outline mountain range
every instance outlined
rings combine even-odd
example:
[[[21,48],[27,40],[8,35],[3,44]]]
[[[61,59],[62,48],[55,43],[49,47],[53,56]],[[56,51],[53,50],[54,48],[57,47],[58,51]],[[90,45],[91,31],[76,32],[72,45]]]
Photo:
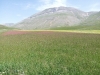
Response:
[[[14,23],[6,23],[4,24],[3,25],[10,27],[14,25]]]
[[[85,26],[90,25],[94,25],[96,24],[100,26],[100,21],[99,23],[100,19],[100,12],[85,12],[75,8],[71,7],[56,7],[52,8],[46,9],[40,12],[29,17],[14,25],[13,27],[21,29],[29,30],[36,29],[47,29],[59,27],[69,27],[81,25],[87,25]]]

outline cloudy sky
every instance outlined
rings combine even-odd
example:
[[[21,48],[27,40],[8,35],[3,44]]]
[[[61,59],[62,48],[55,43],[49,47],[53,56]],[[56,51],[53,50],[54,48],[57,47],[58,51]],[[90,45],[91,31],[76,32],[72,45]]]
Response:
[[[100,11],[100,0],[0,0],[0,24],[9,23],[15,23],[19,22],[24,19],[34,14],[47,8],[55,7],[64,6],[69,7],[73,7],[81,10],[84,11],[88,12],[89,11]]]

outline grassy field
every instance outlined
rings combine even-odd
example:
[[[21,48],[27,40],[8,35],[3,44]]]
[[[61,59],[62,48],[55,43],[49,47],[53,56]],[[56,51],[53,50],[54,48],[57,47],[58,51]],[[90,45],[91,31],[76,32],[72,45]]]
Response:
[[[20,31],[35,31],[33,32],[38,31],[47,31],[60,32],[68,32],[81,33],[89,33],[94,34],[92,33],[96,34],[100,34],[100,30],[17,30]]]
[[[16,34],[12,33],[11,35],[7,33],[1,34],[0,35],[0,75],[100,75],[100,34],[81,33],[68,32],[62,31],[63,32],[57,31],[27,31],[29,32],[25,34],[25,33],[20,34],[17,32],[19,34]],[[21,31],[19,32],[23,32],[25,31]],[[97,32],[99,32],[98,30]]]

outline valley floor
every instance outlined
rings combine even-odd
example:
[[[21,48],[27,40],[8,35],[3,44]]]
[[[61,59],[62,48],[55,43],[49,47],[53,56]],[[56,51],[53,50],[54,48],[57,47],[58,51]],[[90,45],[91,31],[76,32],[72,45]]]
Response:
[[[82,31],[72,30],[38,30],[30,31],[32,30],[27,31],[21,30],[14,30],[12,31],[6,31],[1,33],[0,36],[0,74],[3,75],[99,75],[100,73],[100,30],[86,30]]]
[[[100,34],[100,30],[18,30],[21,31],[48,31],[61,32],[69,32],[82,33],[89,33]]]

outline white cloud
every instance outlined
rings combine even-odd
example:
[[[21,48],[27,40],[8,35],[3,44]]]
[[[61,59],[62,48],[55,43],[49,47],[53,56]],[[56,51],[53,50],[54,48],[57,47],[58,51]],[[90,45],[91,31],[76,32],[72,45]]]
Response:
[[[40,0],[41,5],[38,7],[37,6],[37,10],[43,10],[47,8],[56,7],[63,6],[67,6],[67,0]]]
[[[90,11],[100,11],[100,3],[96,3],[90,6]]]

